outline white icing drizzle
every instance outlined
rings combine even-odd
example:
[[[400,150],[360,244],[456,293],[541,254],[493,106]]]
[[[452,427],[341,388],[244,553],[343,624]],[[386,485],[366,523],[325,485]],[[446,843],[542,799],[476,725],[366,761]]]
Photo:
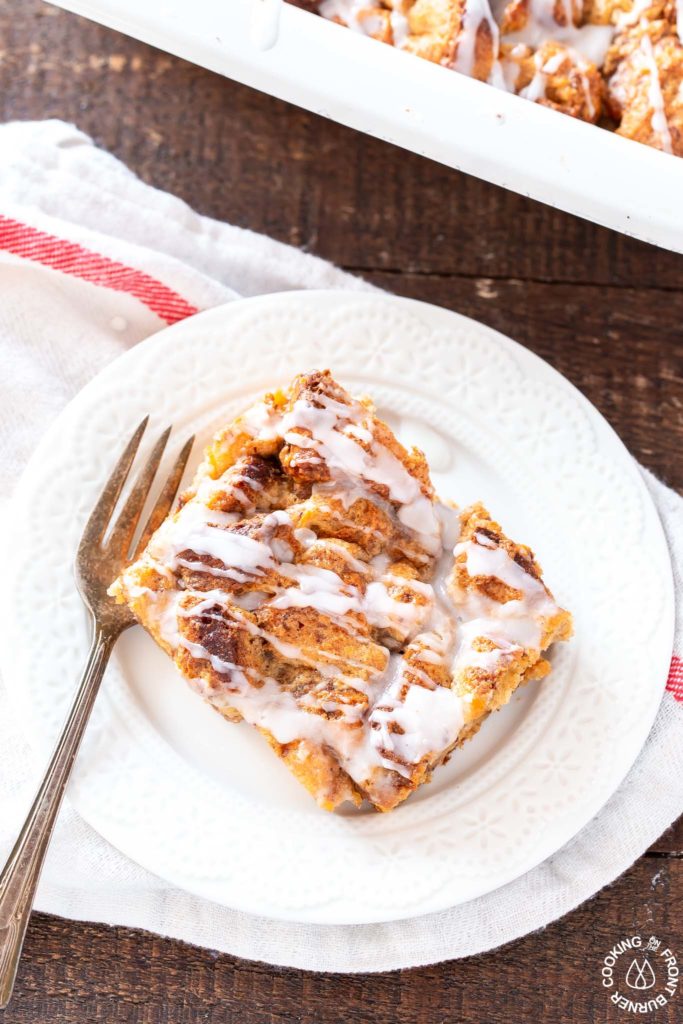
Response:
[[[555,20],[556,0],[531,0],[526,23],[521,30],[503,35],[503,42],[513,45],[523,44],[535,51],[545,42],[551,40],[563,44],[597,67],[601,67],[615,34],[615,24],[575,24],[574,0],[561,0],[564,25]],[[496,17],[500,19],[506,0],[496,0],[493,14],[488,0],[467,0],[457,41],[456,53],[452,68],[471,77],[475,69],[477,36],[482,24],[487,23],[491,33],[493,49],[493,62],[487,81],[495,87],[507,91],[515,91],[517,69],[513,60],[499,58],[500,33]],[[372,17],[373,5],[371,0],[323,0],[318,11],[327,19],[339,20],[353,30],[371,35],[380,33],[382,26],[379,17]],[[402,12],[394,9],[388,11],[394,46],[403,49],[410,34],[409,21]],[[544,98],[546,79],[538,68],[534,80],[519,94],[534,101]],[[633,13],[649,6],[652,0],[636,0],[633,10],[615,19],[618,25],[629,24],[627,19],[641,16]],[[595,109],[587,79],[583,74],[581,83],[590,117],[594,117]],[[676,0],[678,33],[680,38],[683,24],[683,0]],[[577,21],[583,18],[583,4],[579,3]]]
[[[558,72],[565,58],[565,54],[561,51],[548,58],[544,63],[542,69],[547,74],[554,74]]]
[[[390,500],[398,505],[398,519],[414,535],[426,551],[435,556],[440,549],[440,531],[433,503],[422,491],[419,483],[395,454],[382,444],[372,431],[370,414],[359,402],[349,406],[322,394],[316,396],[316,406],[300,398],[290,412],[281,417],[280,431],[286,442],[307,449],[313,449],[325,463],[335,484],[340,485],[347,499],[353,499],[359,493],[358,480],[376,484],[387,489]],[[339,496],[337,485],[334,496]]]
[[[581,68],[581,59],[601,67],[615,34],[615,25],[574,24],[574,0],[561,0],[565,24],[555,21],[555,0],[531,0],[526,23],[522,29],[504,36],[502,41],[513,46],[524,45],[536,51],[549,39],[567,46],[571,51],[579,71],[589,117],[595,117],[595,108],[585,67]],[[488,0],[467,0],[457,41],[457,47],[452,69],[472,77],[475,69],[477,36],[483,23],[488,24],[492,39],[493,61],[487,81],[496,88],[514,92],[519,69],[514,60],[499,57],[500,31]],[[318,11],[325,17],[340,20],[354,30],[372,35],[378,33],[382,27],[369,14],[373,8],[370,0],[323,0]],[[548,74],[555,73],[537,64],[535,78],[518,94],[532,101],[539,101],[545,97]],[[409,22],[403,13],[393,9],[389,14],[395,48],[404,48],[409,35]],[[677,0],[679,35],[682,21],[683,0]],[[499,0],[495,4],[495,12],[499,18],[506,3]],[[636,7],[649,4],[652,0],[636,0]],[[582,9],[577,12],[579,21],[582,16]]]
[[[520,91],[519,95],[533,102],[537,102],[546,97],[547,75],[545,69],[540,60],[540,53],[537,51],[533,56],[535,71],[534,75],[529,84]]]
[[[549,76],[556,74],[560,69],[564,61],[568,58],[572,60],[574,69],[578,72],[581,85],[584,95],[587,110],[590,117],[595,116],[595,108],[587,73],[589,69],[587,64],[580,53],[570,48],[566,48],[554,54],[543,61],[541,50],[536,51],[533,55],[535,71],[534,76],[527,86],[520,90],[519,96],[536,102],[545,98]]]
[[[319,14],[328,19],[342,21],[345,25],[353,30],[363,32],[363,28],[360,15],[369,10],[370,4],[369,0],[322,0],[319,7]]]
[[[648,99],[652,109],[651,120],[652,129],[660,139],[662,151],[672,154],[673,150],[672,140],[667,118],[659,76],[659,70],[657,66],[650,38],[646,33],[641,37],[640,46],[648,73],[649,80]]]
[[[474,73],[476,61],[476,47],[478,35],[482,25],[487,24],[491,33],[494,61],[498,59],[499,29],[493,18],[488,0],[466,0],[463,14],[463,18],[458,38],[456,55],[452,66],[454,70],[470,76]]]
[[[279,537],[267,537],[271,526],[291,525],[286,513],[274,512],[265,517],[257,536],[229,531],[215,521],[217,513],[194,501],[187,504],[173,521],[157,534],[149,548],[151,555],[173,569],[184,567],[241,584],[249,584],[271,572],[293,584],[275,587],[275,595],[262,602],[276,609],[311,607],[325,616],[340,617],[352,612],[364,615],[370,624],[382,629],[396,630],[407,639],[412,639],[418,625],[426,619],[434,599],[431,587],[418,581],[381,572],[361,591],[356,587],[344,582],[338,574],[327,568],[293,562],[294,554],[290,546]],[[351,555],[341,544],[333,542],[329,547],[344,558],[350,568],[370,575],[373,567]],[[209,565],[199,559],[180,557],[186,550],[221,562],[222,566]],[[416,600],[405,602],[392,593],[398,588],[414,593]]]
[[[408,33],[407,20],[398,12],[392,11],[391,15],[372,0],[322,0],[318,12],[325,18],[341,22],[354,31],[370,36],[382,36],[386,23],[385,18],[388,14],[395,45],[401,45]],[[397,36],[400,42],[396,42]]]
[[[454,742],[462,725],[461,701],[451,690],[436,685],[415,665],[400,683],[386,668],[390,659],[378,670],[330,651],[311,651],[272,635],[240,612],[253,604],[219,590],[204,591],[177,591],[160,618],[160,631],[170,648],[184,647],[196,660],[204,660],[227,679],[225,691],[207,693],[206,684],[195,678],[195,686],[215,704],[235,709],[251,724],[268,730],[280,744],[302,739],[331,746],[352,778],[363,784],[377,768],[388,768],[409,779],[415,765],[425,758],[433,758]],[[428,663],[441,663],[447,651],[443,638],[433,627],[445,619],[431,585],[385,572],[387,556],[378,556],[372,565],[355,558],[338,542],[329,545],[356,571],[362,566],[370,581],[363,591],[346,583],[333,571],[298,563],[278,562],[266,538],[270,515],[263,520],[262,538],[226,531],[224,523],[215,524],[215,513],[190,501],[169,528],[163,528],[148,551],[173,569],[186,562],[177,553],[187,549],[223,562],[225,569],[190,560],[193,570],[240,582],[261,578],[271,569],[295,585],[277,588],[275,595],[258,591],[253,607],[310,607],[339,623],[350,613],[362,613],[373,627],[396,631],[405,644],[416,638],[425,646],[420,656]],[[334,700],[323,703],[322,710],[335,713],[332,720],[313,712],[321,710],[314,691],[299,703],[270,680],[221,660],[184,636],[178,626],[178,618],[215,618],[218,622],[226,612],[233,627],[243,628],[271,644],[283,658],[311,667],[324,680],[343,681],[368,697],[364,703],[347,707]],[[379,702],[378,729],[348,729],[363,714],[369,715]],[[404,603],[393,593],[413,592],[416,600]],[[185,610],[178,604],[189,596],[197,601]],[[392,668],[402,662],[402,656],[391,655]],[[403,732],[395,732],[392,720]]]
[[[390,21],[392,30],[393,45],[397,48],[401,49],[405,46],[409,33],[409,25],[407,17],[397,10],[392,10],[390,17]]]
[[[452,670],[456,675],[470,668],[482,668],[490,672],[498,663],[507,661],[513,653],[523,649],[540,651],[545,620],[553,617],[559,610],[542,583],[514,561],[503,547],[499,546],[486,535],[478,532],[473,539],[457,544],[454,551],[456,558],[464,553],[467,572],[470,577],[493,577],[522,594],[520,598],[501,603],[476,590],[469,590],[456,597],[459,620],[458,639]],[[479,639],[490,640],[497,650],[477,651],[475,644]]]
[[[652,6],[653,0],[635,0],[631,8],[618,12],[615,18],[615,24],[620,31],[624,29],[640,23],[644,27],[646,27],[647,21],[646,14]]]
[[[636,70],[644,71],[647,77],[647,97],[651,110],[651,129],[658,137],[662,151],[673,154],[673,146],[660,79],[659,70],[656,60],[651,39],[648,33],[648,20],[646,15],[651,6],[651,0],[636,0],[632,9],[620,15],[616,21],[620,30],[628,29],[639,24],[642,30],[639,45],[632,55],[632,60],[640,65]],[[628,103],[628,91],[619,67],[610,80],[610,87],[614,95],[622,105]],[[677,30],[680,36],[682,0],[677,0]]]
[[[344,542],[317,536],[314,530],[297,526],[297,515],[307,502],[244,520],[242,513],[212,510],[204,502],[213,494],[261,493],[239,462],[215,481],[205,476],[196,495],[157,531],[142,560],[172,581],[175,590],[148,593],[162,639],[172,651],[184,648],[195,662],[207,662],[225,682],[211,685],[194,672],[193,685],[220,710],[238,712],[247,722],[270,733],[281,744],[304,740],[330,749],[353,780],[382,786],[377,771],[394,771],[409,781],[420,764],[434,765],[455,743],[466,717],[466,706],[454,686],[436,684],[429,669],[457,681],[458,672],[469,666],[491,671],[520,647],[538,647],[541,618],[552,605],[546,591],[485,534],[459,544],[460,518],[456,510],[435,503],[394,453],[379,440],[371,414],[359,402],[349,406],[317,393],[314,405],[300,398],[288,413],[279,416],[261,402],[241,418],[238,426],[257,439],[283,438],[325,464],[332,479],[314,486],[311,501],[318,510],[327,503],[348,511],[360,497],[372,502],[430,553],[411,550],[413,564],[422,557],[432,566],[429,582],[414,578],[384,552],[366,561]],[[296,696],[269,676],[220,658],[190,636],[185,620],[199,620],[246,632],[274,649],[284,661],[313,671],[313,683]],[[288,631],[286,640],[275,633],[280,614],[296,608],[311,609],[353,638],[352,655],[316,643],[314,631],[299,644]],[[469,575],[493,575],[522,592],[522,599],[501,605],[469,590],[454,603],[447,584],[455,555],[465,551]],[[216,581],[209,589],[192,589],[194,576],[174,576],[184,569]],[[493,640],[495,651],[480,652],[472,645],[482,636]],[[141,597],[145,590],[133,578],[128,581],[129,596]],[[340,573],[311,561],[324,555],[328,564],[343,565]],[[388,501],[373,491],[376,484],[387,491]]]
[[[263,400],[256,403],[243,413],[241,418],[242,424],[247,432],[254,436],[258,436],[263,439],[274,439],[278,436],[277,431],[277,418],[273,416],[271,410]]]
[[[384,767],[410,777],[410,766],[417,764],[434,751],[445,751],[453,744],[464,723],[462,700],[451,689],[434,684],[424,673],[420,673],[420,683],[415,685],[408,682],[406,676],[415,676],[415,669],[408,670],[402,658],[393,655],[389,683],[369,717],[370,739]]]
[[[503,41],[511,45],[523,44],[536,51],[545,41],[552,40],[567,46],[598,67],[602,65],[615,33],[615,26],[586,24],[578,26],[574,25],[571,14],[571,0],[564,0],[565,12],[568,16],[566,25],[559,25],[554,18],[554,3],[549,0],[534,0],[530,8],[527,21],[523,28],[513,33],[508,33],[503,36]]]
[[[577,63],[578,69],[580,72],[580,80],[589,117],[594,118],[596,113],[595,106],[588,76],[586,72],[588,70]]]
[[[320,14],[327,19],[338,20],[353,30],[370,36],[382,33],[384,26],[384,21],[376,12],[379,6],[370,0],[322,0],[318,9]],[[399,10],[393,9],[386,12],[389,16],[393,45],[397,48],[403,48],[409,34],[409,26],[407,17]]]
[[[530,0],[529,7],[529,20],[544,27],[547,35],[549,31],[554,32],[557,27],[564,27],[557,20],[555,16],[556,0]],[[573,0],[561,0],[561,4],[565,25],[572,26],[574,22]],[[581,10],[578,14],[582,13],[583,4],[580,3]]]

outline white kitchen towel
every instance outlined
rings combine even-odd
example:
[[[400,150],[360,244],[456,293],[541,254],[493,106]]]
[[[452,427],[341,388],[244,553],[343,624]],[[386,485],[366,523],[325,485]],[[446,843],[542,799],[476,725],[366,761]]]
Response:
[[[320,260],[253,233],[198,216],[181,201],[147,186],[73,127],[57,121],[0,126],[0,495],[8,496],[40,435],[74,394],[113,358],[144,338],[183,317],[240,296],[305,287],[367,288],[364,283]],[[668,535],[676,577],[677,615],[675,648],[668,688],[648,741],[626,780],[599,815],[554,857],[504,888],[451,910],[406,921],[373,926],[307,926],[268,920],[223,908],[182,892],[128,860],[91,829],[67,802],[62,810],[40,884],[36,908],[72,918],[138,927],[247,958],[320,971],[376,971],[429,963],[483,952],[539,928],[571,910],[626,870],[683,810],[683,500],[645,474]],[[9,850],[43,766],[34,762],[0,681],[0,859]]]

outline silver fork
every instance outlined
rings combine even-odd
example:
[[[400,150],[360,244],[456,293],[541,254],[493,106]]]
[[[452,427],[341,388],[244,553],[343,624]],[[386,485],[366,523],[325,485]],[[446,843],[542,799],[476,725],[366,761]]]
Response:
[[[84,529],[75,563],[76,580],[82,597],[91,614],[93,631],[90,652],[76,695],[40,787],[13,849],[0,876],[0,1008],[4,1008],[10,999],[39,877],[66,786],[111,652],[118,638],[136,620],[126,606],[117,604],[107,594],[107,588],[123,568],[143,550],[152,534],[170,511],[194,441],[193,437],[186,442],[175,462],[138,540],[134,541],[143,510],[161,461],[171,428],[167,429],[157,441],[109,533],[110,524],[148,422],[147,416],[136,430],[110,476]]]

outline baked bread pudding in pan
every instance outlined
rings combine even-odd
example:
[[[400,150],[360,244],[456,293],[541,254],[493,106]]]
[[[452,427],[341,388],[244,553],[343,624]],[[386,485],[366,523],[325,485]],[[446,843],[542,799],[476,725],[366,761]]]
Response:
[[[118,601],[126,603],[198,693],[231,722],[245,721],[256,728],[323,809],[369,800],[377,810],[390,811],[433,774],[457,746],[475,734],[488,714],[505,705],[520,684],[550,672],[544,653],[553,642],[571,637],[571,615],[556,604],[531,550],[510,540],[481,504],[460,511],[437,501],[423,453],[403,447],[366,398],[354,399],[325,371],[299,375],[286,390],[270,393],[214,436],[191,486],[151,540],[142,557],[123,572],[109,590]]]
[[[580,119],[612,129],[623,135],[675,155],[683,155],[683,5],[675,0],[381,0],[379,0],[292,0],[294,3],[379,40]]]

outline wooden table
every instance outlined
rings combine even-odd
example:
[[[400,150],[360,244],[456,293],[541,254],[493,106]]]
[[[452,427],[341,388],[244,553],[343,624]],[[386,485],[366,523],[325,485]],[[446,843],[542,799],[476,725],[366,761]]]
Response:
[[[323,256],[393,292],[437,303],[482,320],[528,345],[574,382],[605,414],[634,454],[669,484],[683,490],[683,258],[622,237],[345,129],[33,0],[13,4],[0,0],[0,119],[70,119],[152,184],[180,195],[203,213],[263,232]],[[39,913],[31,922],[13,1003],[1,1017],[4,1024],[80,1022],[203,1022],[335,1024],[436,1024],[442,1022],[584,1024],[632,1019],[609,1002],[599,982],[599,961],[616,941],[637,929],[661,935],[683,959],[683,829],[680,822],[619,880],[565,919],[491,954],[435,967],[371,976],[323,976],[255,964],[130,930],[69,922]],[[656,1018],[659,1024],[683,1019],[683,990]]]

